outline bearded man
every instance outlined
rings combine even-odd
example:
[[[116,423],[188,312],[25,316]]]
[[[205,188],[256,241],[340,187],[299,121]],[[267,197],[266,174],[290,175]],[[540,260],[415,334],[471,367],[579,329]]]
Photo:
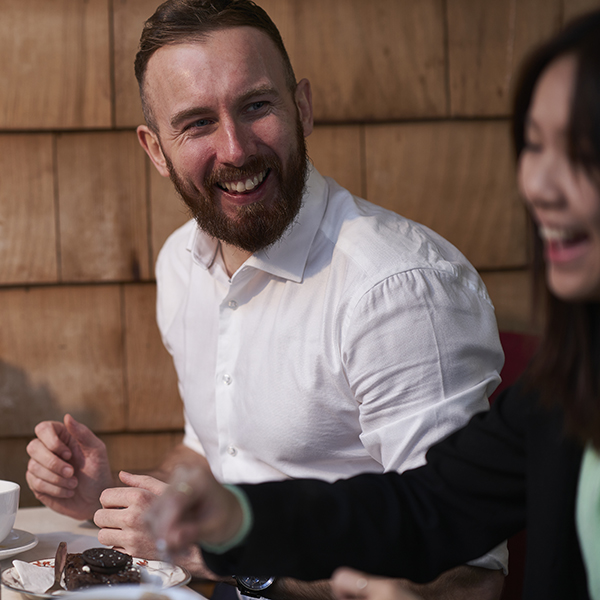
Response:
[[[251,483],[284,478],[312,477],[330,481],[364,472],[400,471],[423,464],[428,446],[464,424],[472,414],[487,408],[487,397],[497,385],[503,360],[492,305],[477,272],[455,248],[430,230],[354,196],[310,167],[304,143],[313,126],[311,87],[306,79],[297,82],[280,34],[266,13],[249,0],[169,0],[146,22],[135,64],[146,122],[138,128],[138,140],[161,175],[170,177],[194,218],[170,236],[157,259],[157,319],[163,340],[175,363],[186,416],[185,440],[166,460],[156,477],[120,474],[124,487],[114,488],[105,449],[91,431],[67,415],[64,423],[46,422],[36,427],[37,439],[30,444],[29,485],[43,503],[74,517],[96,519],[100,541],[138,556],[154,557],[156,552],[142,525],[142,513],[154,495],[163,492],[165,474],[178,462],[206,461],[222,483]],[[457,598],[498,598],[506,555],[503,547],[470,566],[461,567],[421,593]],[[326,598],[331,595],[327,581],[308,584],[280,577],[259,581],[238,579],[242,592],[273,598]],[[210,578],[196,547],[184,561],[195,574]]]

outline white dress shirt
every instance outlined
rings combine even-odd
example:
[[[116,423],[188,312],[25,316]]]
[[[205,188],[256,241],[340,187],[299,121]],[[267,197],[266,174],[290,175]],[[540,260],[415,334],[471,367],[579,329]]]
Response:
[[[157,320],[166,347],[173,357],[186,413],[185,444],[206,456],[217,479],[227,483],[252,483],[285,478],[317,478],[330,481],[364,472],[402,471],[423,464],[428,447],[465,423],[474,413],[488,408],[488,396],[498,384],[503,359],[493,307],[478,273],[452,245],[427,228],[359,198],[311,168],[303,205],[295,224],[274,247],[253,254],[230,279],[226,273],[215,239],[200,231],[192,220],[172,234],[159,254],[156,270],[158,286]]]

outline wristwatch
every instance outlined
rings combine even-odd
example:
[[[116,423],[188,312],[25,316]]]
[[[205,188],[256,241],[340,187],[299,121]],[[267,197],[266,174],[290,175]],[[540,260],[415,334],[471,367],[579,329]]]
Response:
[[[238,589],[242,595],[257,598],[263,598],[263,592],[269,588],[274,583],[275,577],[238,576],[234,576]]]

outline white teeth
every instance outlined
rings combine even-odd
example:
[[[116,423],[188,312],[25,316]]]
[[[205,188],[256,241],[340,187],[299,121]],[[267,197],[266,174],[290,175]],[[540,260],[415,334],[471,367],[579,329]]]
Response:
[[[244,181],[232,182],[222,182],[220,185],[227,190],[231,192],[235,192],[240,193],[254,189],[258,185],[263,181],[266,175],[266,170],[257,175]]]
[[[567,241],[576,237],[578,233],[572,230],[563,229],[559,229],[548,227],[541,226],[539,229],[540,236],[545,240],[550,241]]]

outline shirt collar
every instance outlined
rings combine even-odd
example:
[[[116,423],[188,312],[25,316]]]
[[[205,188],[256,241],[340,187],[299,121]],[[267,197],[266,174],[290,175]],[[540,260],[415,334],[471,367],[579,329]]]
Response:
[[[259,269],[278,277],[296,282],[302,281],[304,270],[313,241],[321,223],[327,205],[328,189],[327,181],[309,164],[309,174],[305,188],[302,206],[294,223],[274,245],[265,250],[261,250],[254,254],[245,262],[244,266]],[[203,232],[199,227],[195,227],[188,243],[187,248],[192,254],[194,261],[205,269],[210,268],[214,261],[218,250],[218,243],[216,239]]]

